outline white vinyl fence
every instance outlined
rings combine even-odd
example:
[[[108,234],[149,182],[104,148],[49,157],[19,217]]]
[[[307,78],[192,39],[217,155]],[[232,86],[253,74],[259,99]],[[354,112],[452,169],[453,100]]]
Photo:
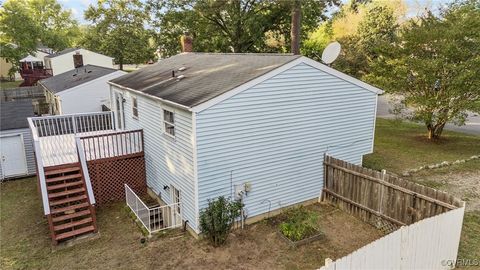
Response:
[[[149,233],[151,233],[167,229],[180,227],[182,224],[182,217],[180,211],[180,203],[177,203],[149,208],[135,193],[126,183],[125,188],[126,203]]]
[[[320,270],[366,269],[453,269],[456,261],[463,220],[465,205],[463,207],[457,208],[435,216],[424,219],[407,226],[403,226],[399,229],[363,247],[348,255],[333,262],[327,262]]]

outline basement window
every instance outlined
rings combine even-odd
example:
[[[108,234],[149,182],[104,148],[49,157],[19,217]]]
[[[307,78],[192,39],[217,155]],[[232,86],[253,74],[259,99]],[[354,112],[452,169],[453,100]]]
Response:
[[[169,135],[170,136],[175,137],[175,128],[174,113],[171,111],[164,109],[163,112],[163,117],[165,133]]]
[[[132,97],[132,113],[134,118],[138,118],[138,106],[137,99],[136,97]]]

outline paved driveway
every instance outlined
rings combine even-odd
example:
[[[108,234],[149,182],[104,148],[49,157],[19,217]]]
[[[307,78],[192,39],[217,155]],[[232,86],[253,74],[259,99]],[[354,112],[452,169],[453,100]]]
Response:
[[[465,125],[463,126],[458,126],[451,124],[447,124],[445,128],[449,130],[457,131],[476,135],[480,135],[480,115],[476,114],[470,114]],[[378,102],[377,113],[377,117],[386,118],[394,118],[395,116],[388,111],[393,107],[388,101],[392,98],[387,94],[379,96]]]

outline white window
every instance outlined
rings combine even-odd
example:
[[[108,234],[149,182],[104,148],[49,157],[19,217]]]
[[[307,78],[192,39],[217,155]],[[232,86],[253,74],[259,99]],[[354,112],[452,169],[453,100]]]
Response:
[[[138,118],[138,108],[137,99],[136,97],[132,97],[132,110],[133,116],[134,118]]]
[[[174,113],[171,111],[163,109],[163,117],[165,133],[173,137],[175,136],[175,126]]]

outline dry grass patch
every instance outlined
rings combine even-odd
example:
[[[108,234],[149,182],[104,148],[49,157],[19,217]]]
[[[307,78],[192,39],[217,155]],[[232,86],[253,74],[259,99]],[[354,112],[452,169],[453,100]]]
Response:
[[[332,206],[316,204],[307,208],[319,213],[319,225],[326,238],[293,249],[281,239],[278,233],[278,221],[274,218],[248,226],[243,230],[235,230],[229,238],[225,246],[214,248],[206,240],[199,241],[180,231],[170,231],[164,234],[157,234],[143,244],[140,240],[144,237],[136,224],[130,217],[123,203],[119,203],[98,209],[98,221],[100,234],[98,238],[78,243],[70,247],[51,248],[47,223],[43,216],[40,199],[37,193],[35,178],[1,183],[0,216],[1,269],[209,269],[314,269],[323,265],[325,258],[338,259],[382,236],[375,228]]]

